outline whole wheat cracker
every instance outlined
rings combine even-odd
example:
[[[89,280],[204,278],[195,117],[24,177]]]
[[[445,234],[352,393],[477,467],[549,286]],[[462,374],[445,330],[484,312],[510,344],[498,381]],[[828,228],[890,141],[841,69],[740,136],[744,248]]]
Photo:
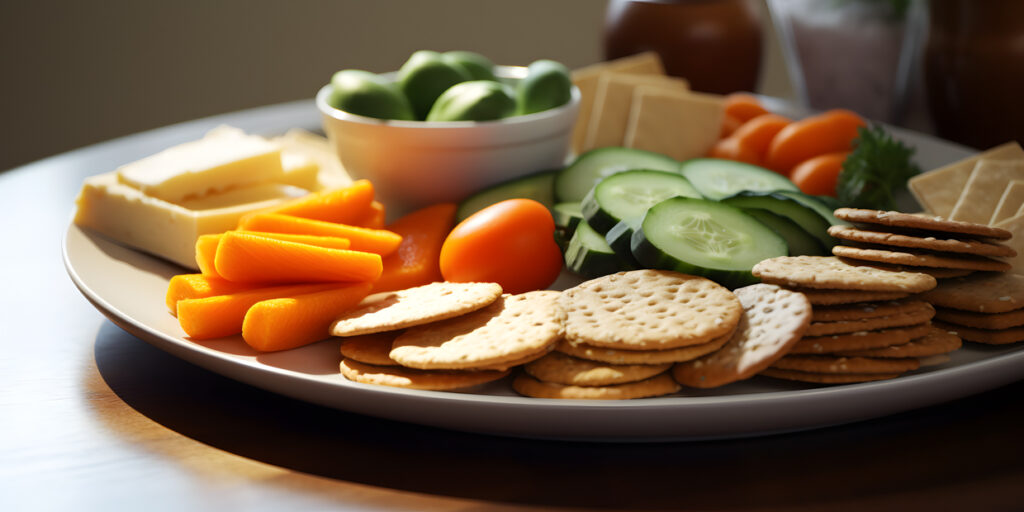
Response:
[[[343,339],[340,348],[341,355],[345,358],[367,364],[379,366],[397,365],[398,363],[391,359],[388,355],[391,349],[393,340],[403,331],[390,331],[386,332],[354,336]]]
[[[928,323],[915,326],[903,327],[825,336],[819,336],[805,337],[796,343],[790,350],[789,354],[827,354],[844,351],[883,347],[902,344],[926,335],[930,330],[932,326]]]
[[[804,333],[805,336],[819,336],[848,333],[896,327],[910,326],[928,322],[935,314],[934,308],[924,302],[927,307],[893,314],[885,316],[879,316],[854,320],[844,320],[828,322],[812,322]]]
[[[835,238],[857,242],[899,247],[923,249],[946,252],[970,254],[995,257],[1013,257],[1017,252],[1011,247],[1002,244],[973,239],[963,239],[929,236],[925,237],[921,236],[864,229],[851,226],[836,226],[829,227],[828,233]]]
[[[996,330],[981,329],[950,324],[942,322],[934,322],[935,327],[945,330],[965,340],[983,344],[998,345],[1010,344],[1024,341],[1024,327],[1018,327]]]
[[[702,344],[731,332],[739,321],[743,309],[739,301],[732,292],[709,279],[661,270],[636,270],[608,275],[587,281],[565,291],[558,300],[567,313],[565,339],[572,343],[582,343],[592,346],[642,350],[663,349]]]
[[[1024,308],[1024,275],[1004,273],[986,273],[945,280],[934,289],[923,293],[919,298],[939,307],[982,313],[1002,313]]]
[[[666,373],[662,373],[651,378],[636,382],[604,386],[569,386],[555,383],[543,382],[524,374],[518,375],[513,381],[513,389],[522,395],[538,398],[561,399],[577,399],[596,400],[644,398],[667,395],[678,391],[681,386]]]
[[[349,380],[360,383],[423,390],[450,390],[470,387],[498,380],[508,375],[509,371],[462,371],[458,370],[440,371],[429,371],[412,369],[399,366],[380,366],[370,365],[346,358],[342,360],[339,367],[343,376]]]
[[[916,293],[933,288],[936,284],[935,278],[924,274],[905,272],[892,272],[871,267],[851,265],[834,256],[787,256],[767,259],[754,266],[751,272],[764,282],[783,286],[805,288]]]
[[[652,364],[682,362],[694,359],[715,351],[722,347],[730,339],[732,332],[705,343],[668,349],[656,350],[629,350],[604,347],[595,347],[580,343],[570,343],[563,339],[556,345],[555,350],[578,358],[615,364]]]
[[[850,305],[872,302],[904,299],[912,294],[905,292],[867,291],[859,290],[837,290],[788,287],[791,291],[796,291],[804,294],[813,306],[827,306]]]
[[[900,376],[900,373],[888,373],[854,374],[850,373],[842,374],[830,374],[777,369],[775,368],[767,368],[759,374],[769,377],[810,383],[825,384],[841,384],[856,383],[885,380],[892,379]]]
[[[847,320],[854,320],[886,316],[916,311],[933,309],[929,303],[915,299],[906,299],[893,301],[867,302],[829,306],[817,306],[813,308],[812,317],[812,322],[831,322]]]
[[[617,365],[580,359],[555,351],[523,366],[525,372],[539,381],[568,385],[583,386],[602,386],[627,383],[643,380],[664,372],[670,368],[671,364],[667,363],[648,365]]]
[[[924,336],[902,344],[879,348],[844,351],[838,351],[836,355],[890,358],[888,357],[898,358],[911,357],[920,358],[949,353],[960,348],[962,343],[959,337],[939,328],[933,327],[931,331]]]
[[[919,361],[914,358],[876,358],[860,356],[830,356],[808,355],[787,355],[772,364],[772,368],[784,370],[791,370],[815,373],[840,374],[902,373],[919,369]]]
[[[964,254],[952,255],[907,249],[899,250],[877,249],[838,245],[832,248],[833,255],[841,257],[869,261],[910,266],[931,267],[953,269],[963,269],[981,271],[1005,271],[1011,268],[1010,263],[983,256],[977,256]]]
[[[932,267],[914,266],[863,260],[840,257],[843,262],[853,265],[862,266],[869,266],[889,271],[898,272],[913,272],[926,274],[932,276],[937,280],[965,276],[975,272],[975,270]]]
[[[496,366],[523,360],[531,356],[548,352],[563,335],[565,315],[557,300],[561,292],[546,290],[513,295],[504,295],[485,308],[457,317],[426,325],[411,327],[394,341],[390,357],[403,366],[424,369],[467,369]]]
[[[736,331],[727,344],[717,351],[697,359],[675,365],[672,371],[673,377],[680,383],[686,386],[701,388],[717,387],[751,377],[783,356],[800,339],[810,322],[812,308],[804,295],[784,289],[776,285],[757,284],[734,290],[745,310]]]
[[[978,313],[939,307],[936,311],[935,319],[951,324],[982,329],[997,330],[1024,326],[1024,308],[1002,313]]]
[[[951,220],[940,217],[918,214],[889,211],[849,208],[840,208],[833,211],[836,217],[850,222],[947,233],[1003,240],[1010,238],[1011,232],[981,224]]]
[[[395,330],[433,322],[462,315],[482,308],[494,302],[502,293],[501,286],[496,283],[468,283],[436,282],[427,285],[396,291],[379,293],[368,296],[355,308],[339,316],[331,326],[331,333],[336,336],[350,336]]]

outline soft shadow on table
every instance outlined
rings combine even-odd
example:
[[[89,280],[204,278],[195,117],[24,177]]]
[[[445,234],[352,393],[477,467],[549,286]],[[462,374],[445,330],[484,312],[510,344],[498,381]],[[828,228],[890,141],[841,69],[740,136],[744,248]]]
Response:
[[[679,508],[761,510],[789,509],[824,510],[824,504],[851,503],[871,506],[871,510],[918,510],[923,496],[947,509],[1012,509],[1024,499],[1024,443],[1019,442],[1024,420],[1024,382],[944,405],[843,427],[758,438],[682,443],[600,444],[490,437],[382,420],[308,404],[235,382],[167,354],[105,322],[97,337],[94,353],[100,375],[117,396],[137,411],[169,429],[216,448],[273,465],[330,478],[396,490],[505,503],[596,508],[665,509]]]

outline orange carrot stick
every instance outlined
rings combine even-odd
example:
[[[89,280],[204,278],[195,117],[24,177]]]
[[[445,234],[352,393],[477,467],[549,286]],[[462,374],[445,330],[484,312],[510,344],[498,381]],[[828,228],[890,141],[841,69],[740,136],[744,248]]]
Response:
[[[369,180],[359,180],[346,187],[312,193],[308,195],[282,204],[264,211],[330,222],[353,224],[360,219],[366,216],[374,197],[374,188]]]
[[[183,274],[174,276],[169,280],[168,290],[165,298],[166,304],[171,313],[176,314],[178,300],[201,298],[238,292],[250,289],[254,286],[243,283],[235,283],[216,277],[200,274]]]
[[[277,351],[299,347],[329,337],[330,324],[344,312],[356,306],[370,292],[371,283],[359,283],[322,291],[282,298],[263,301],[252,306],[245,315],[242,327],[242,335],[247,344],[260,351]]]
[[[746,121],[729,137],[738,141],[737,143],[748,148],[758,155],[758,160],[763,160],[773,140],[778,133],[793,121],[777,114],[764,114]]]
[[[453,203],[441,203],[409,213],[390,225],[388,229],[401,235],[402,242],[397,251],[383,259],[383,273],[374,286],[373,292],[389,291],[409,288],[443,280],[439,267],[440,250],[446,237],[453,227],[457,206]]]
[[[858,134],[858,128],[866,126],[866,122],[859,115],[847,110],[835,109],[791,123],[780,131],[773,140],[765,157],[765,166],[789,176],[795,166],[808,159],[822,154],[849,151]]]
[[[320,236],[262,232],[246,232],[253,235],[279,240],[305,244],[334,249],[346,249],[350,248],[350,242],[344,238]],[[211,276],[218,276],[215,266],[215,256],[222,234],[201,235],[196,244],[196,261],[202,273]]]
[[[386,219],[386,210],[384,205],[377,201],[372,201],[366,215],[350,224],[361,227],[376,229],[382,229],[385,227]]]
[[[250,307],[259,302],[271,299],[295,296],[338,287],[338,284],[305,284],[258,288],[222,295],[200,298],[179,300],[177,304],[177,314],[180,325],[187,335],[194,339],[208,339],[234,335],[242,332],[244,318]]]
[[[243,230],[339,237],[348,239],[351,243],[350,250],[370,252],[383,256],[387,256],[396,250],[401,242],[401,235],[385,230],[365,228],[343,224],[307,219],[286,215],[271,213],[256,213],[245,216],[240,220],[238,229]]]
[[[381,256],[374,253],[318,247],[311,245],[267,238],[244,231],[230,231],[223,234],[217,248],[215,259],[216,272],[225,279],[236,282],[265,283],[338,282],[376,281],[382,272]]]
[[[757,97],[748,93],[737,92],[726,96],[723,103],[724,110],[724,114],[744,122],[769,112],[763,107]]]
[[[795,167],[789,177],[803,193],[814,195],[825,195],[836,197],[836,187],[843,163],[851,152],[837,152],[817,156],[804,161]]]

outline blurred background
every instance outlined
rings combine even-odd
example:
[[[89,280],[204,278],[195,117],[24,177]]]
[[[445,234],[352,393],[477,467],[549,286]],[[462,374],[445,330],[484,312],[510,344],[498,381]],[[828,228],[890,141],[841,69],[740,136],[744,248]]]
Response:
[[[848,107],[874,119],[926,131],[979,148],[1024,137],[1024,102],[1019,99],[1024,72],[1024,0],[665,0],[659,1],[601,0],[376,0],[178,0],[171,2],[137,1],[6,0],[0,3],[0,141],[0,170],[93,143],[182,121],[280,102],[309,99],[334,71],[350,67],[382,72],[398,68],[415,49],[475,50],[502,64],[526,64],[538,58],[552,58],[574,69],[609,57],[653,48],[663,52],[669,72],[686,75],[695,89],[720,87],[751,91],[801,102],[815,108]],[[716,67],[715,76],[734,71],[737,79],[725,84],[700,85],[709,65]]]
[[[381,72],[396,69],[417,49],[462,49],[478,51],[499,63],[525,65],[538,58],[552,58],[574,68],[602,60],[606,2],[595,0],[527,0],[507,1],[451,0],[300,0],[178,0],[171,2],[108,0],[103,2],[6,0],[0,3],[0,68],[5,71],[0,87],[0,169],[7,169],[71,149],[144,130],[201,117],[286,101],[308,99],[340,68],[358,68]],[[758,89],[768,94],[785,96],[791,94],[778,46],[766,49],[766,73]],[[770,27],[762,0],[750,2]]]

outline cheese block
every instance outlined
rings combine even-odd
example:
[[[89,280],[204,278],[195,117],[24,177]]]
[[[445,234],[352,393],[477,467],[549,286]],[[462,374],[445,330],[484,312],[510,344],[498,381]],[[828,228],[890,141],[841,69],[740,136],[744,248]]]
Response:
[[[612,146],[623,146],[635,90],[639,87],[663,88],[670,91],[685,92],[689,90],[688,84],[684,79],[659,75],[627,74],[610,72],[602,74],[599,81],[583,150]]]
[[[224,127],[212,131],[202,139],[175,146],[150,156],[123,166],[116,171],[119,181],[151,197],[171,202],[178,202],[191,197],[197,197],[235,187],[258,183],[281,182],[284,175],[279,145],[258,136],[249,135],[231,127]]]
[[[77,208],[74,224],[91,229],[125,244],[191,269],[198,269],[195,259],[195,241],[200,235],[223,232],[235,228],[240,217],[247,213],[276,205],[285,200],[308,194],[307,190],[283,184],[269,183],[233,189],[229,191],[186,200],[176,204],[148,195],[137,189],[120,182],[116,171],[87,178],[76,200]]]
[[[302,129],[292,129],[279,137],[270,139],[282,148],[282,159],[285,176],[283,182],[309,189],[314,191],[326,188],[337,188],[350,185],[353,181],[342,166],[334,148],[329,142],[327,138]],[[311,164],[315,164],[317,168],[316,180],[311,182],[311,177],[307,175],[308,169],[302,166]]]
[[[977,162],[952,211],[948,217],[953,220],[984,224],[990,221],[997,205],[995,198],[1000,198],[1012,180],[1017,179],[1024,179],[1024,159],[1008,160],[981,159]]]
[[[680,161],[705,156],[718,138],[718,128],[721,124],[724,114],[723,97],[711,94],[674,91],[643,86],[638,87],[635,91],[625,138],[626,147],[658,152]]]
[[[1024,149],[1016,142],[1009,142],[975,155],[914,177],[908,181],[908,188],[919,204],[930,214],[939,216],[948,217],[953,210],[977,162],[982,159],[1015,159],[1024,158]]]

